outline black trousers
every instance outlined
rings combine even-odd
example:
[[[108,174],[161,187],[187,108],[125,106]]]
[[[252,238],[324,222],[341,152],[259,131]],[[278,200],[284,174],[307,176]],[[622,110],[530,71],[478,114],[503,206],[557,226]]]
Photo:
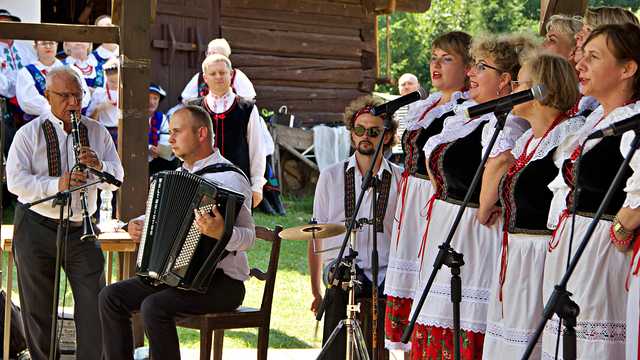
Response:
[[[140,310],[143,320],[145,331],[150,343],[150,353],[152,358],[165,360],[180,359],[179,344],[175,319],[177,315],[196,314],[230,311],[240,306],[244,298],[245,290],[243,282],[231,278],[218,269],[213,277],[212,283],[206,294],[191,291],[187,291],[162,285],[158,286],[149,285],[146,281],[136,277],[113,284],[103,289],[99,298],[104,350],[104,360],[124,360],[133,358],[133,337],[131,325],[131,313]]]
[[[48,359],[50,347],[51,313],[53,302],[56,248],[56,233],[57,227],[55,221],[41,216],[18,205],[15,210],[13,248],[17,271],[22,315],[28,346],[32,360]],[[102,351],[100,328],[95,325],[99,322],[98,303],[98,294],[105,285],[104,268],[104,257],[98,245],[94,242],[79,240],[82,233],[82,227],[70,227],[65,251],[63,251],[62,266],[73,290],[77,348],[76,359],[99,359]]]
[[[346,309],[348,302],[348,292],[340,289],[333,292],[333,296],[327,300],[324,317],[323,336],[323,346],[327,341],[331,334],[338,325],[341,320],[346,319]],[[346,326],[342,328],[330,346],[323,360],[345,359],[346,355]],[[361,282],[361,285],[356,287],[356,301],[365,298],[371,298],[372,282],[367,278],[359,267],[356,267],[357,280]],[[385,310],[384,306],[379,306],[378,311],[378,341],[384,341],[384,318]],[[361,306],[361,314],[368,320],[367,323],[371,323],[371,313],[362,313],[363,309]],[[383,297],[384,281],[378,287],[378,293],[379,297]],[[362,328],[365,338],[367,337],[366,330]],[[368,350],[370,357],[372,354],[370,347]],[[369,348],[369,339],[365,339]],[[363,321],[359,324],[363,327]]]

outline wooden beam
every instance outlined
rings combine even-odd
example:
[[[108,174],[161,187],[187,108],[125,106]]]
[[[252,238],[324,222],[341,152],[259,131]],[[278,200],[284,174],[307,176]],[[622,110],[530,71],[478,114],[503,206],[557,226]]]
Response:
[[[119,219],[127,221],[144,213],[148,189],[148,115],[147,111],[148,101],[148,88],[150,81],[151,67],[149,33],[150,1],[122,1],[122,7],[120,11],[120,28],[127,29],[128,36],[124,37],[119,45],[122,58],[121,81],[123,90],[120,94],[123,116],[119,125],[118,148],[125,172],[125,180],[119,192],[118,207]]]
[[[119,27],[110,26],[58,24],[24,23],[0,21],[0,32],[3,38],[11,39],[30,40],[48,40],[61,42],[64,41],[79,41],[97,43],[120,43]]]

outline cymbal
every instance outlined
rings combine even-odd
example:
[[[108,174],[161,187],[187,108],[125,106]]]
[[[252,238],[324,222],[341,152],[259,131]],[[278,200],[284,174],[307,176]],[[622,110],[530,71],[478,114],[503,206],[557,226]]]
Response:
[[[342,234],[346,231],[346,227],[342,224],[335,224],[330,223],[326,224],[308,224],[296,227],[285,229],[278,234],[282,239],[289,240],[309,240],[326,238]]]

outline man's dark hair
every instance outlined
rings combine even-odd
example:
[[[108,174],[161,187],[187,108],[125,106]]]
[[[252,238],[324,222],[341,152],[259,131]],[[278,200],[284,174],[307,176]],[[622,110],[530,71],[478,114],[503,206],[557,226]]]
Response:
[[[199,106],[193,105],[185,105],[184,107],[177,110],[176,113],[180,112],[185,111],[189,112],[191,118],[194,122],[193,131],[201,127],[206,127],[211,138],[213,145],[213,140],[214,136],[213,127],[211,118],[208,112]]]

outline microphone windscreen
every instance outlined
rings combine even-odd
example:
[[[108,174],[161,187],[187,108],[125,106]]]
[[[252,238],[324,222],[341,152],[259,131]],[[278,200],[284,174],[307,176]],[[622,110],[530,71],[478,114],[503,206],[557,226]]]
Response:
[[[547,91],[544,85],[543,84],[539,84],[533,87],[532,87],[531,91],[533,96],[536,100],[541,101],[547,96]]]
[[[422,87],[419,87],[417,90],[420,96],[420,100],[425,100],[428,96],[429,95],[427,91]]]

